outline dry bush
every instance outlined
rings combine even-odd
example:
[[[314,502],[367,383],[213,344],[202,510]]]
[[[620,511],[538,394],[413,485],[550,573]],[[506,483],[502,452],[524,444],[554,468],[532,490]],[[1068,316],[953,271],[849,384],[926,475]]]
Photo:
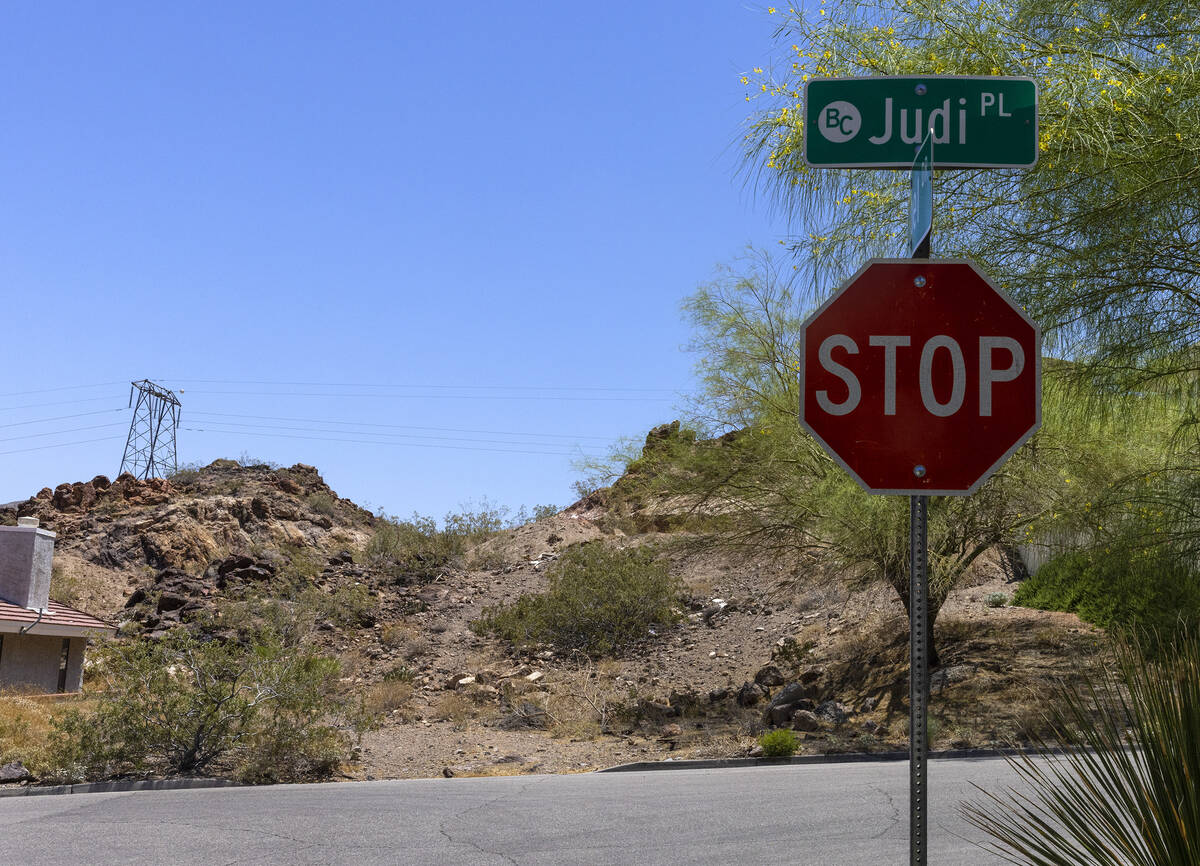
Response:
[[[393,649],[401,646],[411,637],[413,630],[410,626],[400,623],[390,622],[382,625],[379,636],[381,643],[385,646]]]
[[[46,735],[50,727],[50,707],[25,695],[7,692],[0,697],[0,764],[19,759],[28,764],[34,755],[46,747]]]
[[[369,715],[377,716],[407,707],[413,695],[413,687],[411,682],[398,679],[386,679],[370,687],[364,698],[364,708]]]
[[[63,716],[72,709],[89,714],[95,706],[95,699],[78,696],[52,699],[41,694],[16,688],[0,691],[0,764],[21,760],[36,776],[45,772],[55,763],[54,744],[51,738],[54,720]]]
[[[476,713],[476,705],[464,694],[455,692],[444,695],[433,707],[434,718],[440,721],[448,721],[461,728],[465,728],[474,717]]]
[[[415,659],[427,654],[431,651],[431,645],[429,640],[426,636],[419,634],[415,634],[407,639],[402,648],[401,653],[405,659],[411,661]]]
[[[595,663],[585,660],[572,667],[560,670],[548,685],[549,693],[546,699],[546,711],[552,722],[551,729],[552,736],[586,739],[609,733],[614,716],[625,710],[624,699],[628,697],[627,692],[615,683],[612,675],[599,670]],[[616,670],[616,665],[609,665],[606,670]]]

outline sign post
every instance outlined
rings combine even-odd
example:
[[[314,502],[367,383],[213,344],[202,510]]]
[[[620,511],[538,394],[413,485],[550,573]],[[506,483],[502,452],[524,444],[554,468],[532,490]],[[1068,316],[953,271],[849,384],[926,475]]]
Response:
[[[908,260],[878,259],[868,262],[805,322],[800,336],[800,423],[868,493],[910,496],[910,865],[925,866],[927,860],[929,649],[927,528],[929,495],[970,495],[1041,426],[1040,329],[969,260],[931,261],[932,170],[958,168],[1029,168],[1038,155],[1037,87],[1030,78],[931,75],[811,80],[805,85],[804,158],[810,167],[911,169]]]
[[[932,225],[932,185],[933,135],[931,130],[926,136],[916,155],[912,165],[910,181],[909,245],[911,257],[918,259],[928,259],[930,255],[930,245]]]
[[[927,802],[929,669],[927,648],[928,616],[928,495],[911,495],[910,500],[910,570],[909,593],[910,643],[910,866],[927,866]],[[910,185],[910,247],[915,260],[929,259],[931,253],[933,132],[931,128],[918,151],[912,166]]]

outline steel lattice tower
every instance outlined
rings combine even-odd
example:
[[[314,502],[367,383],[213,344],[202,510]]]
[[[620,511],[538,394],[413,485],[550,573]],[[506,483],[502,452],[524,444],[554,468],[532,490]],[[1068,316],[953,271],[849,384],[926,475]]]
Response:
[[[176,431],[180,422],[181,403],[171,391],[146,380],[131,383],[130,406],[134,406],[133,395],[137,391],[138,396],[119,473],[129,472],[139,479],[166,477],[177,472]]]

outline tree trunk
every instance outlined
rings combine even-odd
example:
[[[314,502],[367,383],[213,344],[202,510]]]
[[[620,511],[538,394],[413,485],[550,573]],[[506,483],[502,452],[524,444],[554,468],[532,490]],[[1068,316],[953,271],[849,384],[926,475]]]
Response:
[[[937,650],[934,638],[934,628],[937,616],[940,612],[941,600],[935,601],[931,596],[927,601],[926,656],[928,663],[928,667],[931,672],[942,664]],[[907,584],[902,588],[896,587],[898,594],[901,598],[911,627],[911,613],[909,606],[908,588]]]

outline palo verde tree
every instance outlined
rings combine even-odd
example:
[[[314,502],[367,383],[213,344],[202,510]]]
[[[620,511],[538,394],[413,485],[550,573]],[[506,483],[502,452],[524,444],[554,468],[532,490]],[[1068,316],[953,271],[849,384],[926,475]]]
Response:
[[[727,268],[683,303],[691,323],[701,387],[694,397],[691,416],[702,437],[680,433],[655,438],[631,466],[627,479],[642,479],[647,491],[683,499],[708,531],[701,536],[705,544],[773,556],[802,570],[823,564],[856,586],[879,580],[889,584],[908,608],[908,503],[904,497],[868,496],[796,423],[799,327],[815,299],[811,287],[800,284],[790,266],[781,267],[768,256],[753,253],[735,268]],[[935,497],[931,503],[929,533],[930,596],[928,614],[933,624],[944,599],[968,567],[989,548],[1007,549],[1054,534],[1080,539],[1105,529],[1109,512],[1123,507],[1113,481],[1140,475],[1162,458],[1151,443],[1164,441],[1145,413],[1133,416],[1145,423],[1127,425],[1127,436],[1113,439],[1096,422],[1063,422],[1072,398],[1063,389],[1049,388],[1045,403],[1046,428],[971,497]],[[928,650],[933,663],[938,659],[931,629]]]
[[[1171,545],[1181,561],[1195,562],[1200,521],[1195,511],[1200,395],[1200,198],[1193,194],[1200,176],[1200,44],[1200,6],[1188,0],[1006,0],[824,0],[787,9],[768,9],[779,18],[780,56],[743,77],[758,108],[744,139],[747,175],[800,230],[792,245],[797,273],[810,300],[822,297],[870,256],[902,254],[909,191],[905,172],[810,169],[803,161],[803,84],[813,76],[845,77],[884,74],[1024,75],[1036,79],[1040,94],[1038,164],[1030,170],[960,170],[936,173],[934,253],[976,259],[1042,326],[1048,354],[1068,363],[1049,364],[1044,431],[978,495],[991,499],[1047,442],[1056,441],[1069,453],[1123,451],[1112,463],[1042,465],[1042,477],[1066,481],[1099,465],[1110,469],[1089,497],[1068,496],[1075,541],[1104,547],[1105,536],[1126,530],[1139,510],[1154,510],[1159,518],[1146,545]],[[1021,530],[1044,535],[1063,512],[1056,504],[1032,509],[1024,493],[1017,513],[1039,515]],[[1162,436],[1165,430],[1177,433],[1175,454],[1165,454],[1160,437],[1147,448],[1126,449],[1116,437]],[[1134,427],[1134,431],[1096,428],[1098,417]],[[934,500],[934,521],[938,510],[963,505]]]

